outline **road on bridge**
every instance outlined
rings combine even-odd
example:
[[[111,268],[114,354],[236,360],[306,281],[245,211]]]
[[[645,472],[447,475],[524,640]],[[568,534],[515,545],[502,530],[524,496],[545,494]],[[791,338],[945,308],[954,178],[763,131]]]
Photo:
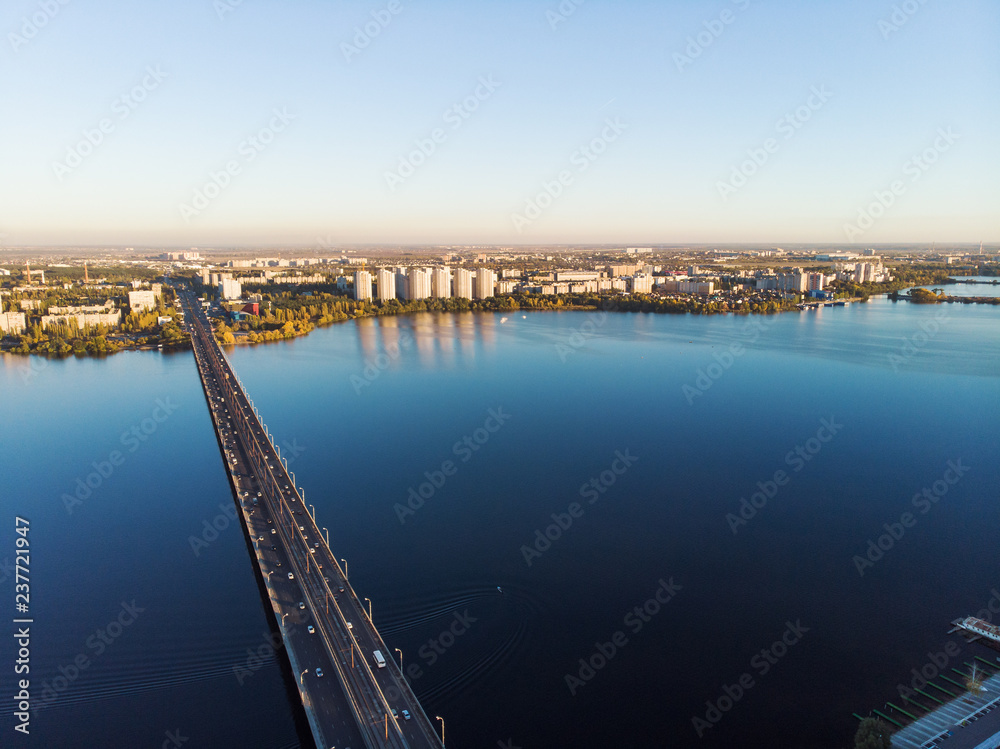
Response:
[[[210,322],[192,292],[181,290],[178,295],[184,308],[186,324],[221,447],[254,549],[259,572],[266,585],[290,663],[299,680],[298,688],[317,746],[391,749],[442,747],[442,743],[351,585],[312,515],[305,507],[304,492],[296,486],[257,411],[215,339]],[[385,658],[380,668],[372,653],[378,649]]]

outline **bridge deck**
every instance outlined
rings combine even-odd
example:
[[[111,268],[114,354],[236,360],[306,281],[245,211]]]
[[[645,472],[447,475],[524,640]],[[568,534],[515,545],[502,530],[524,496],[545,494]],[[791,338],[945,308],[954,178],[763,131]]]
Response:
[[[295,484],[259,415],[213,336],[210,324],[191,293],[180,293],[200,375],[248,535],[253,541],[259,573],[265,582],[291,667],[299,677],[298,688],[317,747],[365,747],[383,749],[443,747],[434,729],[352,587],[311,514],[306,510],[302,492]],[[379,649],[385,658],[385,667],[376,667],[372,652]]]

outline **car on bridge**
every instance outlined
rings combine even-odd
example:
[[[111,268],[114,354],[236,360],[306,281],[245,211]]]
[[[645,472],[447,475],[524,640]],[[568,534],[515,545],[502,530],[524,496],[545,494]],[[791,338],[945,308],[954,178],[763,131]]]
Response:
[[[294,574],[291,572],[287,573],[288,580],[294,580]]]

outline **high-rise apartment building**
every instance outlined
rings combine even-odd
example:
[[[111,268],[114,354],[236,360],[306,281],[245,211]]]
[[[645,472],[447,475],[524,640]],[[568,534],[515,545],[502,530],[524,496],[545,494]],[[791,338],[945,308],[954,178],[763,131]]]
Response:
[[[421,268],[410,269],[409,276],[409,281],[407,299],[412,300],[428,299],[431,295],[432,277],[432,273],[431,269]]]
[[[397,290],[397,276],[390,270],[382,268],[377,271],[377,292],[379,301],[385,302],[396,298]]]
[[[355,300],[368,300],[373,298],[372,289],[372,276],[370,272],[361,270],[363,271],[356,271],[354,275],[355,295]]]
[[[442,268],[434,268],[432,274],[431,295],[436,298],[449,298],[451,295],[451,276],[449,268],[446,266]]]
[[[492,270],[481,268],[476,271],[475,290],[475,299],[486,299],[494,296],[496,281],[496,273]]]
[[[454,273],[454,297],[458,298],[473,299],[473,283],[474,273],[465,269],[456,269]]]

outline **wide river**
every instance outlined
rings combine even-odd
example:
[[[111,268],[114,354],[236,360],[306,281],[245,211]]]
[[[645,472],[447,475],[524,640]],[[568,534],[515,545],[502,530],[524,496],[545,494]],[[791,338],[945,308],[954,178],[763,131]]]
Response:
[[[950,641],[950,620],[984,609],[1000,586],[1000,309],[983,305],[921,306],[879,298],[863,304],[767,317],[687,316],[567,312],[423,315],[362,320],[325,328],[295,341],[230,350],[230,356],[359,592],[373,601],[374,620],[391,650],[399,647],[428,715],[445,717],[448,747],[842,747],[850,743],[859,715],[898,699],[897,689]],[[15,642],[8,632],[0,644],[0,745],[43,747],[162,747],[295,747],[302,727],[277,658],[242,533],[226,516],[233,502],[191,355],[125,353],[104,360],[0,358],[0,578],[9,613],[14,599],[15,516],[30,520],[32,734],[13,738]],[[966,655],[992,655],[962,643]]]

